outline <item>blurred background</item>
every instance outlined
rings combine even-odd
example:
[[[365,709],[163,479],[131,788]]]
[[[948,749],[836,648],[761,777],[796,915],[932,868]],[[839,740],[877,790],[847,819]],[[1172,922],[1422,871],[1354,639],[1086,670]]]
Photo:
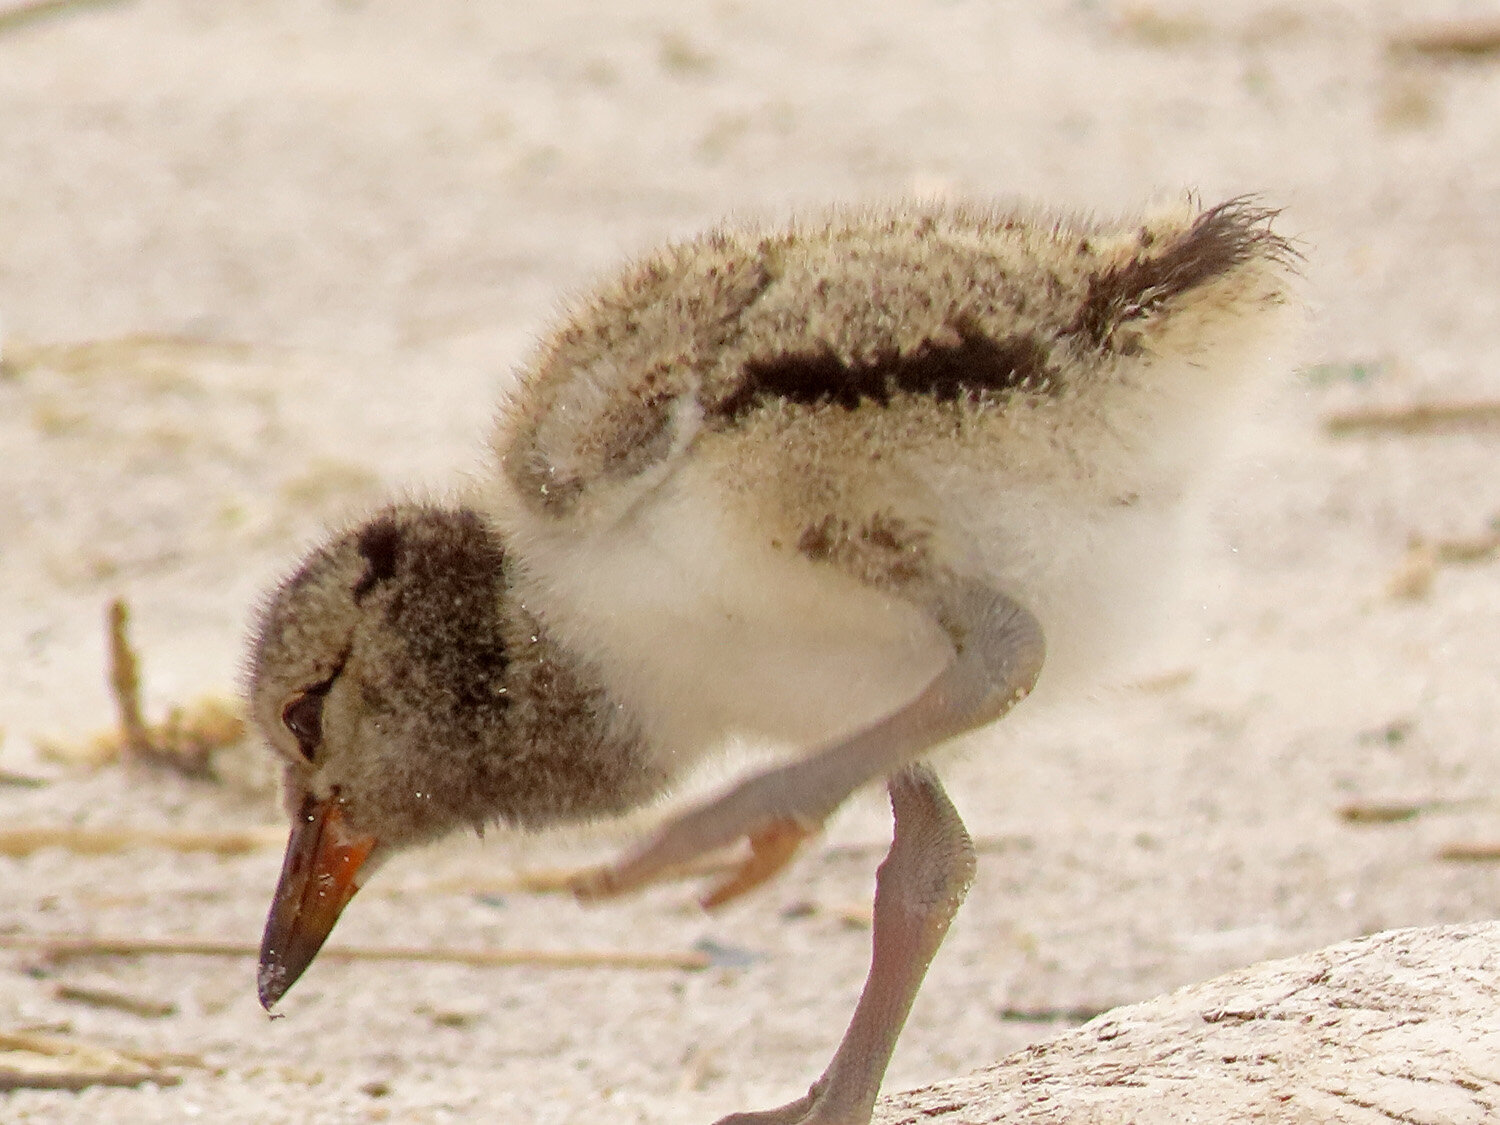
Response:
[[[753,900],[707,918],[680,885],[599,910],[528,891],[513,871],[572,863],[590,841],[457,843],[393,864],[340,925],[348,945],[698,952],[706,971],[319,962],[273,1024],[256,1008],[248,953],[143,952],[140,942],[254,946],[279,863],[281,824],[270,773],[233,718],[241,645],[258,597],[326,523],[357,513],[391,489],[443,492],[480,470],[491,402],[553,315],[622,258],[728,217],[781,219],[830,204],[901,197],[1023,199],[1111,217],[1193,189],[1207,202],[1256,192],[1304,253],[1309,323],[1300,358],[1246,423],[1248,453],[1221,484],[1210,541],[1177,627],[1127,688],[954,763],[947,773],[984,851],[979,881],[919,1000],[887,1085],[914,1085],[975,1067],[1097,1011],[1258,960],[1389,927],[1494,916],[1500,908],[1500,763],[1493,745],[1500,533],[1500,4],[1256,0],[591,3],[189,0],[0,0],[0,944],[0,1118],[18,1121],[700,1121],[800,1093],[840,1037],[867,963],[870,879],[889,832],[881,802],[863,799],[831,827],[828,846]],[[120,729],[120,629],[111,692],[108,605],[127,604],[142,715]]]

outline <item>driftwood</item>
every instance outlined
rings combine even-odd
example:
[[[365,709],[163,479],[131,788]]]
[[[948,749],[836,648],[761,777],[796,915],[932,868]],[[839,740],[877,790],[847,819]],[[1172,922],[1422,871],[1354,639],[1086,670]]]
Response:
[[[959,1079],[887,1097],[876,1116],[877,1125],[1152,1125],[1275,1123],[1279,1125],[1478,1125],[1500,1121],[1500,922],[1389,931],[1290,959],[1260,964],[1139,1004],[1105,1013],[1085,1025]]]

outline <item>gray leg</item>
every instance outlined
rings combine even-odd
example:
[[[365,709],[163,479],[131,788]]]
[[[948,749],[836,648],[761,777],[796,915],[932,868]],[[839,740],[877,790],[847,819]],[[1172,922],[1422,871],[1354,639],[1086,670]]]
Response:
[[[631,891],[702,855],[748,838],[753,852],[741,870],[708,894],[706,902],[717,905],[767,879],[790,859],[798,841],[817,831],[825,820],[855,789],[877,778],[889,776],[915,760],[937,743],[994,721],[1028,694],[1041,670],[1045,646],[1040,626],[1030,613],[1014,601],[976,582],[956,582],[930,597],[928,608],[954,641],[954,659],[915,700],[870,727],[804,758],[751,777],[712,801],[672,819],[639,850],[615,864],[581,874],[573,885],[582,898],[602,897]]]
[[[976,859],[969,837],[936,777],[925,765],[912,765],[895,774],[888,783],[895,823],[892,847],[878,872],[874,913],[872,962],[866,983],[846,1034],[826,1070],[804,1097],[775,1110],[730,1115],[716,1125],[868,1125],[885,1070],[924,975],[972,881]]]
[[[640,850],[612,866],[584,873],[574,884],[582,897],[616,894],[636,888],[705,853],[748,838],[752,853],[739,870],[707,895],[708,904],[723,902],[772,876],[856,787],[886,776],[895,816],[894,843],[878,874],[871,969],[851,1024],[829,1067],[805,1097],[773,1111],[729,1117],[719,1125],[867,1125],[888,1061],[924,974],[973,875],[973,851],[965,830],[935,777],[916,760],[933,745],[999,718],[1030,691],[1041,669],[1045,646],[1039,623],[1022,606],[978,583],[953,583],[929,599],[928,608],[954,641],[954,659],[916,699],[865,730],[802,759],[747,779],[722,796],[669,822]]]

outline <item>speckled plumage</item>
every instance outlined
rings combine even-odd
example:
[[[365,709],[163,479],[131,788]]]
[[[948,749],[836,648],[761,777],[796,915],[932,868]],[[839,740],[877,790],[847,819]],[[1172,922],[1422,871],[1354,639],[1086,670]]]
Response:
[[[496,443],[518,496],[552,512],[564,511],[613,483],[638,478],[707,431],[720,433],[808,407],[903,407],[922,400],[950,404],[958,416],[991,413],[1052,396],[1076,400],[1116,381],[1124,365],[1146,353],[1169,359],[1219,345],[1213,325],[1282,299],[1290,247],[1269,229],[1269,213],[1239,200],[1203,212],[1183,204],[1121,229],[1036,213],[933,207],[847,213],[784,231],[727,228],[662,250],[585,299],[544,346],[501,420]]]
[[[983,577],[1041,616],[1050,647],[1044,687],[1064,688],[1144,632],[1175,572],[1176,543],[1246,382],[1275,363],[1293,253],[1257,206],[1238,200],[1205,211],[1183,202],[1117,228],[1035,212],[934,207],[843,213],[784,231],[726,229],[652,255],[578,304],[528,368],[502,408],[493,443],[501,466],[483,501],[522,560],[518,580],[567,643],[600,661],[611,690],[635,702],[653,743],[690,756],[730,732],[797,745],[840,733],[822,701],[837,689],[847,729],[879,715],[930,680],[946,645],[892,593],[952,568]],[[683,617],[669,651],[642,656],[638,638]],[[958,361],[977,352],[975,341],[989,341],[988,362],[966,383]],[[1007,374],[997,355],[1022,364]]]
[[[1036,688],[1056,696],[1150,626],[1203,477],[1248,386],[1277,364],[1295,252],[1271,230],[1273,214],[1241,199],[1205,210],[1188,201],[1116,227],[1035,212],[935,206],[849,212],[779,230],[724,229],[650,255],[578,303],[521,373],[493,432],[494,465],[460,506],[397,505],[336,536],[271,597],[251,651],[252,714],[286,762],[292,837],[262,949],[261,1001],[274,1004],[306,966],[378,853],[493,818],[532,827],[623,812],[651,800],[738,736],[780,748],[779,760],[706,804],[673,817],[635,853],[578,879],[581,895],[621,894],[706,851],[748,840],[751,854],[705,901],[722,902],[767,879],[856,787],[885,778],[895,816],[894,844],[878,875],[872,972],[843,1044],[809,1094],[767,1114],[729,1117],[720,1125],[863,1125],[910,1003],[973,874],[973,847],[924,757],[944,741],[997,720]]]

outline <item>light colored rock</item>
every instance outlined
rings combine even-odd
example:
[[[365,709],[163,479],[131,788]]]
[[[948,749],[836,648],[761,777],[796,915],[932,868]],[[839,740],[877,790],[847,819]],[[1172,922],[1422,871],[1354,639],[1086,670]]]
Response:
[[[876,1120],[882,1125],[1173,1125],[1212,1122],[1473,1125],[1500,1120],[1500,922],[1387,931],[1288,959],[1262,963],[1135,1005],[1112,1010],[1075,1029],[965,1077],[887,1098]]]

